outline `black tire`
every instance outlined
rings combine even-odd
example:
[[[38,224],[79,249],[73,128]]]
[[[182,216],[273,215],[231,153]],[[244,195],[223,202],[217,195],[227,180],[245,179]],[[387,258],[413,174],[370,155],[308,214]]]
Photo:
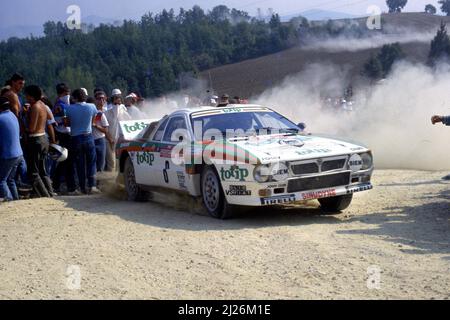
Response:
[[[134,167],[130,157],[127,157],[124,168],[124,180],[125,187],[127,194],[127,199],[130,201],[143,202],[148,201],[149,197],[149,193],[145,191],[136,183]]]
[[[202,196],[203,204],[209,215],[214,218],[223,220],[232,218],[235,207],[229,204],[226,200],[221,183],[220,179],[214,167],[210,166],[206,166],[203,171],[201,177],[201,184]]]
[[[347,195],[329,198],[319,199],[319,201],[321,205],[321,210],[322,210],[321,214],[326,215],[331,215],[340,214],[341,212],[349,207],[351,203],[353,198],[353,194],[349,194],[351,195]]]

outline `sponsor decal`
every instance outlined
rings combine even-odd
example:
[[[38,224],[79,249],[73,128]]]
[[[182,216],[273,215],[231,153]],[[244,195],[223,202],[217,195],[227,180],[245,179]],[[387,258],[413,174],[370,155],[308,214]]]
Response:
[[[151,153],[145,152],[143,153],[137,153],[136,157],[137,159],[137,164],[139,165],[143,164],[147,164],[150,166],[152,166],[155,159],[155,155]]]
[[[123,136],[123,139],[126,140],[130,141],[134,139],[138,134],[149,126],[152,121],[153,120],[147,119],[143,120],[135,121],[122,121],[118,124],[120,124],[120,128],[121,136]]]
[[[282,188],[286,188],[287,186],[287,184],[277,184],[279,185],[274,184],[272,185],[268,185],[267,188],[270,189]]]
[[[347,194],[351,194],[359,192],[367,191],[373,189],[373,186],[370,184],[366,185],[350,187],[346,187],[347,191]]]
[[[261,161],[273,161],[280,160],[281,158],[281,156],[268,156],[266,157],[261,157]]]
[[[160,157],[163,158],[172,158],[172,149],[175,147],[171,146],[168,146],[160,148]]]
[[[245,107],[247,108],[234,107],[216,110],[212,109],[212,110],[203,111],[195,112],[190,116],[194,119],[207,116],[216,115],[227,113],[249,112],[270,112],[271,110],[267,108],[263,107],[258,107],[254,106],[256,107]]]
[[[226,108],[228,109],[223,109],[223,113],[238,113],[242,112],[242,108]]]
[[[123,125],[124,131],[127,133],[137,133],[145,129],[149,124],[144,122],[137,122],[133,124],[125,123]]]
[[[289,168],[283,163],[277,163],[272,167],[272,171],[271,174],[274,180],[277,181],[283,181],[289,178]]]
[[[297,201],[296,198],[295,194],[291,194],[293,195],[280,196],[267,198],[261,198],[261,204],[264,205],[268,205],[285,204]]]
[[[300,147],[304,146],[305,143],[299,139],[282,139],[277,142],[281,145],[287,145],[291,146]]]
[[[356,154],[355,154],[351,156],[349,160],[349,165],[350,169],[354,172],[360,171],[362,169],[363,165],[363,161],[360,155]]]
[[[180,171],[177,171],[178,182],[179,184],[180,189],[185,190],[187,190],[186,183],[186,178],[184,172]]]
[[[251,190],[247,190],[247,187],[245,186],[238,186],[232,185],[228,188],[230,189],[226,191],[226,195],[231,196],[250,196],[252,195],[252,191]]]
[[[337,195],[336,190],[337,189],[329,189],[327,190],[318,191],[312,192],[306,192],[301,194],[302,199],[305,200],[320,199],[322,198],[333,197]]]
[[[303,156],[316,153],[328,153],[332,152],[332,150],[324,148],[325,149],[309,149],[298,151],[296,151],[297,154],[301,156]]]
[[[233,166],[228,170],[221,168],[220,172],[222,181],[233,180],[244,182],[249,175],[249,170],[245,168],[241,168],[238,166]]]

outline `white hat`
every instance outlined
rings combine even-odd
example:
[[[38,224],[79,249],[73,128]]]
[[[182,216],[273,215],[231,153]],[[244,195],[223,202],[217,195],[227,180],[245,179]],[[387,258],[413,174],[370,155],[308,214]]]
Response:
[[[112,92],[112,96],[121,96],[122,94],[121,90],[119,89],[114,89]]]
[[[137,99],[138,98],[136,94],[132,93],[130,94],[124,98],[127,99],[131,99],[129,98]]]
[[[81,88],[81,89],[86,95],[87,97],[89,95],[87,89],[85,88]]]

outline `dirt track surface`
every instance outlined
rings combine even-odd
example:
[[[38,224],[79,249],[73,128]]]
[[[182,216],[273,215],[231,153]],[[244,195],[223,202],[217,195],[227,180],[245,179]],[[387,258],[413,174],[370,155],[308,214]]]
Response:
[[[257,211],[230,221],[218,221],[198,213],[198,209],[178,210],[184,205],[195,206],[184,199],[160,199],[166,203],[176,203],[171,206],[154,203],[131,203],[107,196],[46,199],[19,202],[0,205],[0,299],[223,299],[389,299],[450,298],[450,184],[439,180],[444,172],[427,172],[382,170],[375,173],[375,190],[357,195],[351,207],[339,216],[319,216],[315,202],[308,208],[295,208]],[[77,290],[68,290],[67,283],[69,266],[76,266],[81,271],[81,287]],[[372,266],[381,271],[379,289],[368,289],[368,270]]]

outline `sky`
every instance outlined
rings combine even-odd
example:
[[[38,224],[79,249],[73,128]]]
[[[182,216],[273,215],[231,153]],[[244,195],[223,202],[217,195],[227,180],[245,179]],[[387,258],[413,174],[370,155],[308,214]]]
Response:
[[[383,11],[387,9],[385,0],[266,0],[94,0],[15,0],[8,5],[9,10],[0,10],[0,28],[28,25],[39,26],[49,20],[65,20],[69,16],[66,12],[67,7],[74,4],[80,6],[82,18],[93,15],[117,20],[128,19],[138,19],[146,12],[158,12],[164,9],[170,9],[189,8],[197,4],[206,10],[220,4],[224,4],[231,8],[235,8],[246,11],[256,16],[257,8],[261,8],[265,13],[270,7],[282,16],[299,13],[303,11],[315,9],[335,11],[358,15],[364,15],[369,5],[378,5]],[[409,0],[404,11],[423,11],[426,4],[430,3],[438,7],[437,0]],[[7,0],[0,0],[1,3]]]

